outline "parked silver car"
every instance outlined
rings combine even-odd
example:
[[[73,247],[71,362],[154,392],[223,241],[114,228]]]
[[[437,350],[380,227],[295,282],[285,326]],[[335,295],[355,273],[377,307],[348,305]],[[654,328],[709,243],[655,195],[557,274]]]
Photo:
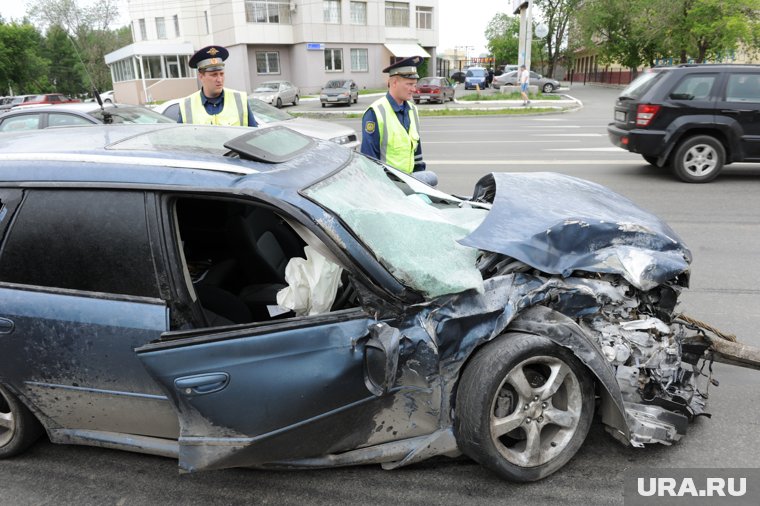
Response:
[[[84,103],[73,103],[54,105],[41,105],[17,106],[10,111],[0,116],[0,133],[42,129],[50,127],[79,126],[103,123],[108,124],[118,124],[122,123],[141,124],[172,123],[169,119],[153,110],[141,106],[122,104],[106,104],[101,108],[97,103],[88,102]]]
[[[273,105],[278,108],[282,107],[283,103],[290,103],[297,105],[300,93],[299,88],[288,81],[279,80],[277,81],[269,81],[258,84],[254,89],[252,96],[262,101]]]
[[[320,139],[332,141],[350,148],[356,148],[359,144],[358,137],[354,129],[337,123],[293,116],[249,95],[248,101],[257,123],[263,126],[281,125],[306,135]],[[179,119],[180,104],[183,99],[175,99],[162,103],[153,109],[175,121]]]
[[[559,81],[546,77],[531,71],[529,85],[536,86],[544,93],[549,93],[561,87]],[[518,71],[513,71],[494,77],[492,85],[495,89],[506,85],[518,85]]]
[[[359,87],[352,79],[337,79],[335,80],[330,80],[322,89],[320,93],[320,101],[323,108],[328,104],[338,104],[340,103],[348,105],[358,102]]]

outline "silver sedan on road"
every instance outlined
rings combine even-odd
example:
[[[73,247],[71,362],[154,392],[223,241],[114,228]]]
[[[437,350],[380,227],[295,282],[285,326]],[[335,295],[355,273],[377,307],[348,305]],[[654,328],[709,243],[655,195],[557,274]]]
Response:
[[[278,108],[282,107],[283,103],[291,103],[297,106],[299,99],[299,88],[288,81],[278,80],[280,81],[268,81],[256,85],[251,95],[255,98],[275,106]]]
[[[541,75],[531,71],[529,84],[532,86],[537,86],[543,92],[548,94],[561,87],[559,81]],[[518,85],[518,71],[513,71],[494,77],[492,85],[495,89],[506,85]]]

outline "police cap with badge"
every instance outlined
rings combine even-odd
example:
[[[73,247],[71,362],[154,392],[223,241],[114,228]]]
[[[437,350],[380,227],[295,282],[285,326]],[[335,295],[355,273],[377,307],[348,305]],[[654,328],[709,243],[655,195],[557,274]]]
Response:
[[[197,51],[189,60],[189,66],[203,72],[224,70],[225,65],[224,61],[228,58],[229,54],[228,50],[222,46],[211,45],[203,48]]]
[[[397,75],[404,78],[413,79],[419,79],[418,71],[418,67],[423,61],[423,57],[419,56],[415,56],[403,59],[402,59],[387,67],[381,72],[388,73],[390,77]]]

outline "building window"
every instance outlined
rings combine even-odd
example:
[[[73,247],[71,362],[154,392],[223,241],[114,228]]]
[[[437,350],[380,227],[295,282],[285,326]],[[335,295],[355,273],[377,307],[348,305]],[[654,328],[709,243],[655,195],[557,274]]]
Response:
[[[324,23],[335,24],[341,24],[341,0],[323,0],[323,19]]]
[[[138,19],[140,38],[140,40],[147,40],[147,35],[145,19]]]
[[[246,22],[252,23],[291,24],[291,0],[245,0]]]
[[[204,11],[205,29],[205,34],[209,34],[210,32],[210,26],[209,22],[208,11]]]
[[[166,34],[165,19],[164,17],[157,17],[155,19],[157,38],[160,39],[165,39],[167,38]]]
[[[425,29],[429,30],[433,28],[432,24],[433,20],[433,7],[420,7],[419,5],[416,9],[416,25],[418,29]]]
[[[163,72],[162,61],[162,56],[143,56],[143,70],[145,74],[145,79],[161,79],[165,77],[165,73]]]
[[[391,27],[410,27],[409,18],[409,3],[399,2],[387,2],[385,4],[385,25]]]
[[[325,55],[325,71],[331,71],[336,72],[343,71],[342,56],[342,49],[325,49],[324,53]]]
[[[133,63],[133,58],[126,58],[128,59],[119,60],[111,64],[112,81],[117,82],[131,80],[135,80],[135,75]]]
[[[175,37],[180,37],[180,28],[178,15],[174,15],[173,18],[174,27],[175,31]]]
[[[368,49],[357,48],[359,49],[350,49],[351,61],[351,70],[353,71],[364,72],[368,71]]]
[[[350,6],[351,24],[360,25],[367,25],[367,2],[353,1],[350,2]]]
[[[256,52],[257,74],[280,74],[279,63],[279,52]]]

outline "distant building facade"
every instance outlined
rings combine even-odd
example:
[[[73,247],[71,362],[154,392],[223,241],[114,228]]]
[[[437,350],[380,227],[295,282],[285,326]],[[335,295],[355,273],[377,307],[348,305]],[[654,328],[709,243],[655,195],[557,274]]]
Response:
[[[187,66],[188,58],[196,49],[213,44],[224,45],[230,52],[226,70],[226,86],[251,93],[258,83],[270,80],[288,80],[300,88],[303,94],[314,94],[330,79],[353,79],[362,88],[383,88],[387,77],[380,71],[398,58],[417,55],[429,58],[426,75],[434,75],[436,68],[436,47],[438,43],[438,0],[385,1],[377,0],[186,0],[180,2],[164,2],[157,0],[127,0],[134,43],[106,55],[105,59],[111,70],[117,101],[137,103],[181,97],[198,89],[195,71]]]

